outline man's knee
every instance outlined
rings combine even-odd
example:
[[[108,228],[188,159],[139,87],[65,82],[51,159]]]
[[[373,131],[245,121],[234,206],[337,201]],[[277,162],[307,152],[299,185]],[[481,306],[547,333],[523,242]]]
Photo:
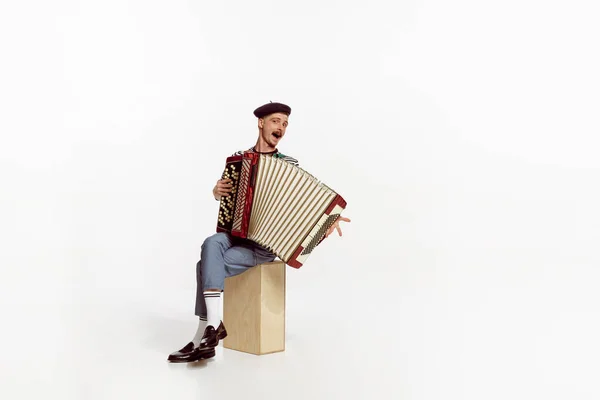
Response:
[[[201,246],[203,250],[204,248],[216,245],[221,246],[226,245],[230,240],[228,234],[223,232],[218,232],[206,238]]]

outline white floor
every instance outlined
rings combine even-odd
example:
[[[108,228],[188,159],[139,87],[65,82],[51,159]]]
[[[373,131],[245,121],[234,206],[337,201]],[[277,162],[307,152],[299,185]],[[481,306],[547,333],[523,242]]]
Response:
[[[88,300],[77,304],[45,304],[50,308],[62,307],[62,316],[56,320],[56,314],[46,314],[38,308],[24,305],[12,315],[20,320],[21,325],[13,327],[11,339],[17,346],[6,346],[2,368],[2,398],[123,399],[163,399],[167,398],[196,399],[204,395],[227,399],[242,398],[252,399],[265,398],[327,398],[352,395],[367,399],[363,391],[371,384],[382,379],[389,381],[390,371],[378,374],[367,368],[374,360],[374,356],[365,353],[377,339],[371,336],[359,337],[337,315],[327,315],[325,308],[309,308],[288,312],[287,350],[282,353],[257,356],[219,348],[215,359],[192,364],[170,364],[165,360],[168,354],[186,344],[196,330],[196,318],[183,310],[186,306],[176,300],[194,295],[190,292],[184,295],[160,294],[134,297],[124,292],[111,291],[103,293],[89,293],[83,297]],[[389,383],[383,383],[382,393],[391,390]]]
[[[378,288],[367,278],[343,281],[338,287],[326,289],[333,281],[309,281],[310,272],[288,274],[287,350],[283,353],[255,356],[219,348],[216,359],[195,364],[168,364],[166,355],[186,344],[196,330],[196,319],[191,313],[193,290],[145,290],[142,285],[128,289],[44,288],[43,282],[31,283],[35,298],[21,289],[3,290],[4,312],[10,322],[3,327],[0,399],[76,399],[95,400],[136,399],[346,399],[476,400],[485,399],[599,399],[599,357],[596,283],[583,281],[584,275],[559,282],[558,269],[546,268],[546,275],[537,275],[539,271],[510,268],[486,271],[486,275],[458,267],[436,272],[426,268],[393,284],[383,280]],[[510,273],[519,271],[520,281],[513,281]]]

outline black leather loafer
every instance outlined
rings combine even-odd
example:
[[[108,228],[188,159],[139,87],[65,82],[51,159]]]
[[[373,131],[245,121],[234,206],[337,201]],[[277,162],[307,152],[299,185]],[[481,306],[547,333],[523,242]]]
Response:
[[[214,348],[201,349],[198,347],[194,347],[193,343],[191,342],[186,345],[186,346],[179,350],[170,354],[167,361],[174,363],[180,363],[193,362],[214,357],[217,354]]]
[[[216,330],[212,325],[207,326],[206,328],[199,347],[201,350],[205,350],[216,347],[219,343],[219,341],[227,337],[227,332],[222,320]]]

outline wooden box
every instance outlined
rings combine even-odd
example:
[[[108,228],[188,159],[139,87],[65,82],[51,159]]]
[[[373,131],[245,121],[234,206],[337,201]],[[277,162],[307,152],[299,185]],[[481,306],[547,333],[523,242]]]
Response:
[[[223,296],[223,319],[228,335],[222,342],[225,348],[258,355],[285,351],[285,312],[286,266],[284,262],[275,261],[258,265],[238,275],[226,278]]]

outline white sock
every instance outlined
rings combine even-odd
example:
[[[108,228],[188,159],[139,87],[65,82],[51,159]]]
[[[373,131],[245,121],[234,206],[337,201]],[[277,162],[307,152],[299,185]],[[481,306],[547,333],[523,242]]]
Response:
[[[221,292],[215,292],[205,291],[204,295],[207,311],[207,326],[212,325],[216,330],[221,322],[221,297]]]
[[[198,347],[202,338],[204,334],[205,329],[207,325],[207,321],[206,317],[200,317],[199,319],[199,323],[197,331],[192,341],[195,347]]]
[[[223,321],[223,314],[224,310],[223,309],[224,303],[223,292],[221,292],[221,298],[219,304],[220,302],[219,317],[220,321]]]

